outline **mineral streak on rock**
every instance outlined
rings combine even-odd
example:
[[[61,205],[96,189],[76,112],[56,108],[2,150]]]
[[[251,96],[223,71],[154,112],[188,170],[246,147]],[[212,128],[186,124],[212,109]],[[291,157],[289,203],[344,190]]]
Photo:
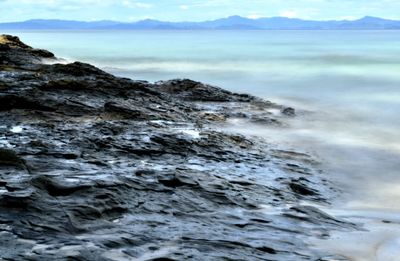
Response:
[[[219,88],[188,80],[174,80],[155,84],[116,77],[88,64],[80,63],[50,65],[41,63],[42,58],[57,59],[50,52],[29,47],[14,36],[0,36],[0,260],[245,260],[324,260],[320,254],[310,250],[303,240],[310,236],[325,236],[332,229],[351,229],[355,226],[336,219],[314,208],[298,206],[301,199],[325,204],[334,194],[317,169],[315,162],[306,154],[267,146],[265,141],[216,131],[215,123],[234,117],[270,124],[283,124],[288,115],[295,116],[293,110],[247,95],[232,93]],[[269,112],[277,109],[283,112],[279,115]]]

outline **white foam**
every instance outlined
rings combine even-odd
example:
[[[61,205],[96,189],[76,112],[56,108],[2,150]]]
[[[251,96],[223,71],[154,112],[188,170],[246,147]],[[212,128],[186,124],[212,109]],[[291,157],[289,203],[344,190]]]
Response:
[[[143,142],[149,143],[151,140],[149,136],[144,136],[142,139]]]
[[[316,241],[313,242],[317,249],[323,250],[325,252],[327,251],[331,253],[343,256],[353,261],[398,261],[400,256],[400,229],[399,225],[371,223],[366,227],[369,231],[345,232],[334,232],[329,239]]]
[[[200,138],[200,132],[198,130],[188,129],[183,129],[185,130],[180,130],[180,133],[182,133],[192,137],[192,138],[196,139]]]
[[[398,261],[400,258],[400,237],[397,237],[389,239],[381,244],[378,248],[376,253],[377,261]]]
[[[14,147],[14,146],[10,144],[7,140],[0,139],[0,146],[3,147],[10,148]]]
[[[23,132],[23,127],[21,126],[15,126],[11,128],[10,131],[14,133],[19,133]]]
[[[352,261],[398,261],[400,257],[400,213],[397,211],[389,211],[381,209],[358,209],[350,208],[348,209],[322,209],[328,213],[354,223],[359,223],[363,224],[364,231],[334,231],[329,238],[325,240],[311,239],[311,244],[317,249],[334,254],[343,256]]]
[[[67,64],[72,63],[75,61],[72,59],[59,58],[55,59],[44,58],[39,61],[43,64],[49,65],[60,64]]]
[[[187,164],[186,167],[191,169],[194,170],[202,171],[207,170],[207,168],[201,165],[197,164]]]

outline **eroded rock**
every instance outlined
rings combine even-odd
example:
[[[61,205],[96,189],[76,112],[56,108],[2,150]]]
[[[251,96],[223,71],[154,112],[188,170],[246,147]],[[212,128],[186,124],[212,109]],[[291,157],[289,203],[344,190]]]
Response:
[[[93,66],[82,63],[45,65],[39,62],[43,58],[54,58],[51,53],[34,49],[20,42],[18,38],[3,35],[0,39],[0,147],[0,259],[9,260],[227,260],[316,260],[322,256],[303,243],[306,237],[318,235],[322,237],[332,229],[353,229],[357,226],[334,218],[317,209],[298,206],[302,199],[326,204],[334,193],[323,181],[316,162],[307,154],[273,147],[258,139],[220,132],[214,124],[237,118],[260,123],[267,126],[284,124],[285,115],[294,116],[294,111],[249,95],[232,93],[222,89],[190,80],[175,80],[153,84],[113,76]]]

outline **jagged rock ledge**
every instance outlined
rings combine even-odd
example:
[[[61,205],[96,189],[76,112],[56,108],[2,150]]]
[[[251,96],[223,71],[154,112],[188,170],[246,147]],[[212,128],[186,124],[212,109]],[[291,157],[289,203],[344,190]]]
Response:
[[[0,36],[0,260],[11,260],[324,260],[322,254],[312,250],[304,243],[304,239],[311,236],[325,237],[331,229],[351,229],[355,226],[330,216],[313,207],[298,205],[302,199],[326,204],[334,192],[317,168],[315,161],[307,154],[267,146],[263,140],[224,133],[216,130],[214,123],[237,117],[268,126],[284,125],[286,117],[294,117],[294,109],[271,103],[249,95],[232,93],[222,89],[186,79],[152,83],[115,77],[91,65],[82,63],[58,64],[54,55],[48,51],[31,48],[14,36]],[[55,63],[51,65],[42,63],[42,59],[53,59]]]

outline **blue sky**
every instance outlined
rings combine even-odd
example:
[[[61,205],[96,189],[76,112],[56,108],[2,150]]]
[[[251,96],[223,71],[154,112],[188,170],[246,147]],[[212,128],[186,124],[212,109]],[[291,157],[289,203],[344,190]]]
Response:
[[[318,20],[339,19],[356,19],[368,15],[400,20],[400,0],[0,0],[0,22],[19,21],[38,18],[55,19],[83,20],[87,21],[100,20],[134,21],[148,18],[172,21],[200,21],[236,15],[252,18],[262,17],[281,16]]]

